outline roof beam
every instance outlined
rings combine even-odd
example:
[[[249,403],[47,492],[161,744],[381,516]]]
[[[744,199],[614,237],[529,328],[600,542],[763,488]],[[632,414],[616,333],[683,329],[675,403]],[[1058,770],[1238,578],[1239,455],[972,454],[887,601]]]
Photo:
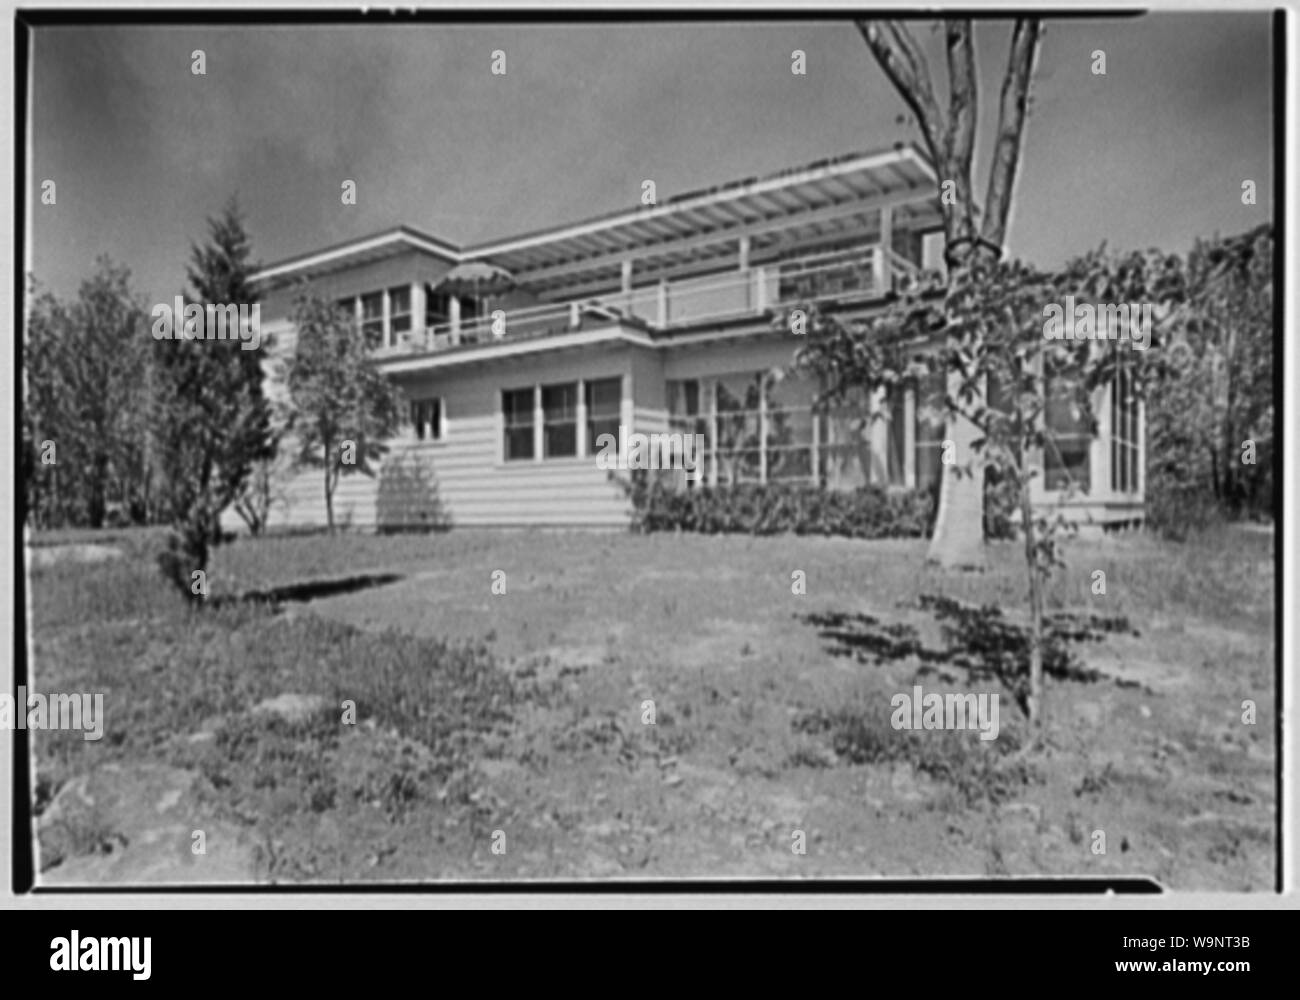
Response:
[[[691,237],[645,245],[618,253],[595,256],[555,266],[519,272],[514,276],[524,285],[534,282],[544,282],[596,268],[666,253],[683,252],[749,235],[767,233],[796,226],[807,225],[908,203],[930,200],[935,193],[914,189],[892,191],[876,197],[828,206],[816,210],[792,212],[746,224]]]
[[[780,263],[779,258],[788,254],[816,250],[841,239],[844,234],[833,234],[788,241],[751,254],[751,270],[760,266],[769,267]],[[611,279],[584,282],[580,284],[558,287],[542,291],[548,302],[559,302],[589,298],[593,296],[619,295],[619,278],[617,274]],[[660,280],[672,281],[677,278],[700,276],[700,271],[706,269],[706,262],[695,262],[640,273],[644,283],[634,286],[634,293],[645,292]],[[707,262],[721,270],[733,271],[739,281],[738,254],[734,252]],[[875,230],[864,233],[863,246],[871,246],[878,242],[879,233]],[[724,280],[720,274],[718,280]]]
[[[543,242],[552,242],[590,232],[617,229],[638,218],[655,219],[679,214],[701,206],[734,201],[750,196],[786,190],[801,183],[818,181],[831,177],[877,169],[888,164],[911,163],[924,175],[932,175],[922,162],[920,154],[909,146],[905,148],[798,171],[763,180],[757,180],[671,201],[648,209],[643,208],[541,234],[472,247],[465,251],[465,257],[477,259],[510,252]]]

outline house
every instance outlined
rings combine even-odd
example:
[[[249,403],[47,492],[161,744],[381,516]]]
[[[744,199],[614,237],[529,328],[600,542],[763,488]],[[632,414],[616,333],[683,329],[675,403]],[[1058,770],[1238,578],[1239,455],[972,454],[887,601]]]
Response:
[[[339,521],[361,529],[426,525],[618,527],[628,523],[629,501],[594,457],[599,436],[620,430],[704,434],[704,483],[806,481],[844,489],[867,483],[923,488],[939,477],[942,433],[925,418],[937,385],[875,401],[888,418],[863,425],[860,411],[812,414],[816,386],[806,379],[772,378],[769,372],[789,364],[801,338],[772,319],[779,310],[808,302],[849,317],[879,311],[899,277],[936,262],[941,243],[937,177],[917,147],[849,155],[556,227],[462,249],[406,226],[269,265],[255,275],[263,306],[263,330],[280,356],[293,350],[292,300],[302,279],[351,311],[379,366],[405,391],[410,413],[378,476],[343,476],[335,496]],[[1104,390],[1096,403],[1102,432],[1092,439],[1061,406],[1050,407],[1060,453],[1046,456],[1039,502],[1064,502],[1078,519],[1131,521],[1142,514],[1142,412],[1120,386]],[[322,525],[326,515],[319,470],[287,472],[275,483],[271,527]]]

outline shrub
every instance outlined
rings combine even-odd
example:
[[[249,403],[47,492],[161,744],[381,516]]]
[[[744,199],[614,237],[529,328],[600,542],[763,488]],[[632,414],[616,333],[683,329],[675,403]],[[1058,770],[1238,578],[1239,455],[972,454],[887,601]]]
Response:
[[[1010,539],[1016,536],[1018,519],[1020,514],[1019,505],[1020,499],[1016,482],[1011,478],[1000,476],[998,470],[989,466],[985,473],[984,532],[986,539]]]
[[[679,489],[664,480],[636,470],[630,480],[620,480],[633,504],[632,529],[639,532],[678,531],[767,535],[785,533],[863,538],[925,537],[933,519],[936,491],[904,490],[867,486],[850,491],[831,490],[804,484],[776,483],[748,483]]]
[[[1013,756],[1022,746],[1018,732],[1005,725],[998,740],[984,742],[970,733],[945,731],[919,733],[894,731],[885,699],[868,703],[807,712],[795,718],[791,724],[796,732],[824,739],[840,762],[851,765],[906,763],[915,770],[952,789],[964,805],[973,807],[985,802],[997,804],[1016,798],[1026,786],[1041,782],[1041,775],[1032,765]]]
[[[1147,527],[1161,537],[1174,541],[1186,541],[1190,535],[1212,529],[1227,522],[1227,514],[1217,498],[1198,484],[1190,485],[1180,481],[1177,477],[1166,474],[1163,469],[1155,469],[1148,481],[1146,515]]]

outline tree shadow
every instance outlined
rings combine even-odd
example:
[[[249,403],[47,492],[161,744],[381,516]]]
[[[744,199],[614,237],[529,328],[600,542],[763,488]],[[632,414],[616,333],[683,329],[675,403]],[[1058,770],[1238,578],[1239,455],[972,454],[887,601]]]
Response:
[[[405,579],[401,574],[386,573],[382,574],[365,574],[346,577],[289,584],[264,590],[247,591],[237,595],[212,597],[207,603],[219,607],[243,604],[268,604],[276,606],[288,603],[301,603],[321,598],[388,585]]]
[[[936,676],[949,684],[964,678],[970,682],[996,680],[1010,690],[1024,709],[1030,658],[1030,637],[1028,628],[1007,620],[996,605],[971,606],[941,595],[924,594],[918,599],[919,608],[932,614],[940,626],[944,646],[938,648],[925,645],[917,629],[908,623],[884,624],[869,614],[842,612],[815,613],[795,616],[804,624],[815,626],[830,655],[852,657],[865,664],[879,664],[913,658],[919,663],[915,677]],[[1060,611],[1047,614],[1044,619],[1043,672],[1057,679],[1091,683],[1104,679],[1103,672],[1087,666],[1071,647],[1102,640],[1107,633],[1139,635],[1126,618]],[[1135,682],[1113,678],[1120,687],[1140,686]]]

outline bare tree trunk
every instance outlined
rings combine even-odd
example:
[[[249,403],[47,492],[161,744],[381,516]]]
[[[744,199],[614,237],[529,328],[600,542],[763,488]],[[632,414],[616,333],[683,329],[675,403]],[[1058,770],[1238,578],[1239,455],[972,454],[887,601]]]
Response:
[[[108,459],[102,455],[97,455],[92,461],[92,479],[90,485],[88,513],[89,527],[96,529],[103,528],[107,506],[107,493]]]
[[[945,423],[945,441],[952,441],[957,462],[941,466],[938,507],[934,529],[926,559],[947,569],[983,567],[985,561],[983,538],[983,474],[977,462],[970,475],[963,474],[957,465],[975,458],[974,441],[983,436],[971,421],[958,417]],[[948,394],[955,395],[960,384],[960,375],[948,373]]]
[[[951,182],[955,203],[941,199],[950,287],[974,260],[997,261],[1004,241],[1027,112],[1028,90],[1042,26],[1034,17],[1015,20],[1001,92],[993,158],[983,216],[977,233],[972,188],[972,161],[978,105],[972,21],[960,17],[944,22],[949,85],[948,113],[946,122],[935,97],[926,58],[904,22],[859,20],[858,27],[877,62],[915,118],[940,182]],[[928,559],[945,567],[981,567],[984,563],[983,534],[983,475],[959,475],[956,466],[969,464],[975,455],[973,442],[981,436],[968,420],[958,418],[945,425],[945,440],[953,442],[957,463],[942,466],[938,511]],[[960,376],[948,373],[948,391],[951,396]]]

